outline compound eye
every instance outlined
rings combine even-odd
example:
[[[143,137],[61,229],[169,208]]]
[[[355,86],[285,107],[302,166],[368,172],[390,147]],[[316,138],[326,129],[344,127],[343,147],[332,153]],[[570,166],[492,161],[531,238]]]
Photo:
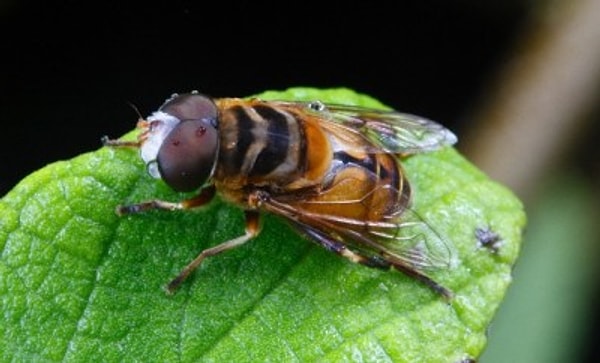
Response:
[[[189,120],[205,120],[215,124],[218,115],[218,111],[217,107],[211,98],[197,93],[178,95],[170,99],[161,106],[159,110],[171,115],[182,121]]]
[[[163,180],[174,190],[183,192],[196,190],[204,184],[210,176],[217,156],[218,142],[218,132],[212,125],[204,120],[195,120],[181,121],[165,138],[159,150],[157,157],[158,169]]]

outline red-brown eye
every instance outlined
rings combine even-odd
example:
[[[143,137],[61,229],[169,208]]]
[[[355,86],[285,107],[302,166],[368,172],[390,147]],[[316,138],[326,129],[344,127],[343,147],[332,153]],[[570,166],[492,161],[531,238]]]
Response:
[[[187,120],[179,123],[164,140],[157,155],[157,161],[160,174],[163,180],[173,189],[179,191],[192,191],[202,186],[210,176],[217,157],[218,143],[218,133],[214,126],[204,120]]]
[[[212,99],[206,96],[196,93],[189,93],[175,96],[164,103],[159,110],[173,116],[182,121],[187,120],[211,120],[210,122],[214,123],[218,115],[218,110]]]

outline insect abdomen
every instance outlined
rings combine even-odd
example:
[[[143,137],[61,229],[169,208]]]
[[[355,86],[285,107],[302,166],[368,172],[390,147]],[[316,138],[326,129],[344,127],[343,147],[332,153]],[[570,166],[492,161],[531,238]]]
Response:
[[[334,156],[334,164],[339,164],[329,181],[318,196],[297,203],[297,208],[321,215],[335,216],[365,221],[382,221],[393,216],[399,216],[409,204],[410,196],[410,188],[394,155],[390,154],[372,154],[354,155],[344,152],[336,152]]]

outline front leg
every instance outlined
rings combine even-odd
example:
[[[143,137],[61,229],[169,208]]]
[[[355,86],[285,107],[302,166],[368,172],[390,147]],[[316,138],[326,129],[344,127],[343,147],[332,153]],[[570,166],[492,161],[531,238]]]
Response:
[[[115,212],[120,216],[128,214],[135,214],[154,209],[167,210],[171,211],[176,210],[185,210],[199,207],[208,203],[213,199],[216,190],[214,185],[210,185],[200,191],[200,193],[193,197],[179,202],[171,202],[160,200],[151,200],[139,203],[128,205],[118,205]]]

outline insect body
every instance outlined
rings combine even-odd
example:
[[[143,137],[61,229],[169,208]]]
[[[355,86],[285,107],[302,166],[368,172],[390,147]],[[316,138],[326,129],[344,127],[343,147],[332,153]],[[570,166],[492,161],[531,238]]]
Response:
[[[231,98],[215,99],[196,93],[171,96],[153,115],[137,122],[141,131],[136,142],[104,139],[105,146],[137,146],[149,172],[153,177],[162,179],[176,191],[199,191],[195,197],[177,203],[155,200],[117,207],[118,214],[136,213],[150,209],[188,209],[207,204],[217,191],[225,200],[244,208],[246,220],[246,234],[203,251],[165,288],[171,294],[205,258],[239,246],[256,236],[260,230],[259,218],[261,210],[284,217],[298,231],[325,248],[357,263],[386,270],[392,267],[419,280],[447,298],[452,293],[425,274],[426,269],[447,266],[450,262],[450,249],[440,237],[410,209],[411,188],[397,156],[434,150],[454,143],[457,137],[439,124],[413,115],[317,102],[296,102],[249,100]]]

